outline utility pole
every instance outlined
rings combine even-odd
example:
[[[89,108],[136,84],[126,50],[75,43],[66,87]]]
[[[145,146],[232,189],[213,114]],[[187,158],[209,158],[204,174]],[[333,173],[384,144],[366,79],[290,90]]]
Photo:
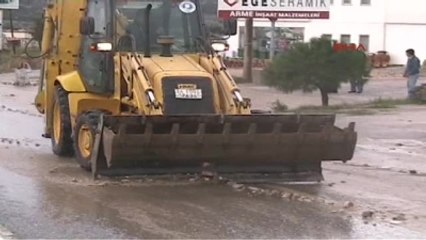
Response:
[[[0,9],[0,50],[1,52],[4,48],[3,44],[4,40],[3,35],[3,11],[4,10]]]
[[[14,33],[13,18],[12,11],[10,8],[9,12],[9,16],[10,26],[11,34],[12,42],[11,40],[13,51],[13,53],[16,54],[16,47],[14,37]]]
[[[270,19],[271,23],[271,31],[270,54],[270,60],[272,61],[274,59],[276,46],[275,43],[276,37],[275,39],[276,23],[277,19],[272,18]]]
[[[244,55],[244,59],[243,76],[245,80],[249,82],[253,82],[253,76],[252,72],[253,60],[253,18],[247,18],[245,22],[245,34]]]

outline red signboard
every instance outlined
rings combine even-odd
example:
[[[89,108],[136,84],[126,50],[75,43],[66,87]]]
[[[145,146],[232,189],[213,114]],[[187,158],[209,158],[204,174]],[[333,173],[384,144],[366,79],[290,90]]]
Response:
[[[356,44],[355,44],[335,43],[333,46],[334,51],[336,52],[353,51],[360,51],[365,52],[368,50],[361,44],[357,46]]]

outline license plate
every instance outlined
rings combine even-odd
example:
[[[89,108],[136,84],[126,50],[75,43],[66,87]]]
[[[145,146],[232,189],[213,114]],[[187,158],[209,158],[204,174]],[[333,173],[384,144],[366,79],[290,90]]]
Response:
[[[175,95],[176,99],[198,99],[198,100],[202,99],[202,89],[189,89],[181,88],[179,89],[175,89]]]

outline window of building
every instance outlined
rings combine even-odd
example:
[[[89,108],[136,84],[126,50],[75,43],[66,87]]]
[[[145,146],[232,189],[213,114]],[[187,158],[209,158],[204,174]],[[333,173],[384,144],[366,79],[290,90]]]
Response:
[[[359,40],[359,44],[364,46],[364,47],[368,52],[369,48],[370,36],[368,35],[360,35]]]
[[[327,39],[332,40],[332,35],[330,34],[322,34],[322,38],[326,38]]]
[[[343,34],[342,36],[341,34],[340,42],[343,43],[350,44],[351,42],[351,35]]]
[[[371,4],[371,0],[361,0],[361,5],[370,5]]]
[[[351,0],[343,0],[343,5],[351,5]]]

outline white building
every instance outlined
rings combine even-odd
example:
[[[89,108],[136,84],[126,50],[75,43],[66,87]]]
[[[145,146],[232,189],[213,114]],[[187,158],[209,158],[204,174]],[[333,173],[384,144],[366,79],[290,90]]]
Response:
[[[326,20],[281,20],[277,22],[276,26],[282,28],[297,28],[303,30],[304,40],[307,41],[313,37],[319,37],[323,35],[331,36],[335,40],[343,42],[349,42],[358,44],[362,43],[367,47],[369,52],[386,51],[391,55],[391,64],[406,64],[405,50],[409,48],[415,49],[418,56],[422,60],[426,59],[426,0],[331,0],[330,19]],[[240,28],[239,35],[232,37],[229,41],[231,48],[231,54],[235,55],[238,51],[238,49],[243,48],[242,39],[244,22],[242,19],[239,23]],[[256,19],[254,23],[255,28],[270,27],[270,22],[266,19]]]

